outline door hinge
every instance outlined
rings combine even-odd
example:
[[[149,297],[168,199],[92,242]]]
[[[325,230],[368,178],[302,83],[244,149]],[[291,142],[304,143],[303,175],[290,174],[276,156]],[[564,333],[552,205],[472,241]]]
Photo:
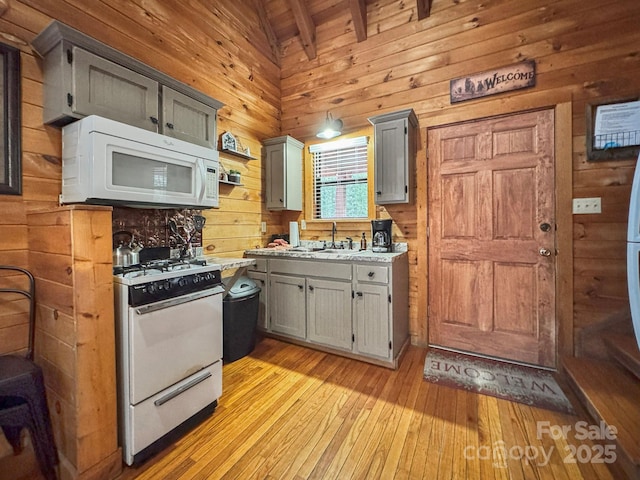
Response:
[[[355,297],[355,293],[353,289],[351,293],[352,299],[356,298]]]
[[[72,64],[73,60],[73,53],[71,49],[67,49],[66,52],[67,58],[67,62],[70,64]]]
[[[405,194],[408,193],[408,187],[409,186],[405,185]]]
[[[355,341],[355,336],[356,335],[352,334],[352,343],[356,342]]]
[[[406,126],[405,125],[404,130],[405,135],[408,134],[408,127]]]
[[[389,350],[392,350],[392,343],[393,342],[389,341]]]
[[[392,301],[391,294],[389,294],[388,297],[388,302],[391,303]]]
[[[426,235],[428,239],[430,236],[430,227],[427,227],[426,231]]]
[[[73,95],[70,93],[68,93],[67,96],[67,103],[69,107],[72,107],[73,103]]]

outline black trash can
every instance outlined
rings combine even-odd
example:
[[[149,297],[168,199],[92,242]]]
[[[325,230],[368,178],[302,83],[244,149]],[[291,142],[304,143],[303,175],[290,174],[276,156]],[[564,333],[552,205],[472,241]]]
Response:
[[[223,300],[223,363],[230,363],[247,355],[255,348],[258,313],[259,309],[259,296],[261,289],[252,279],[243,276],[237,280]]]

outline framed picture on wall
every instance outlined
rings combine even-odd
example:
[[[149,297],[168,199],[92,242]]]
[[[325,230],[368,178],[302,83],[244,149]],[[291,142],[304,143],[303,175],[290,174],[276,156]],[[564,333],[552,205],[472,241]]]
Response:
[[[0,110],[2,114],[0,118],[0,194],[20,195],[22,191],[21,160],[21,134],[20,103],[21,99],[20,88],[20,52],[16,48],[0,43]]]

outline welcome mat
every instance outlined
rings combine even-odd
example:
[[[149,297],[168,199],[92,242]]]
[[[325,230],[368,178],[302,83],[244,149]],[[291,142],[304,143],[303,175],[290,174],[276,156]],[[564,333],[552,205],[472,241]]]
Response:
[[[558,411],[569,414],[575,415],[575,411],[550,372],[534,368],[517,365],[430,348],[425,359],[424,377],[427,381],[450,387],[461,389],[546,409]]]

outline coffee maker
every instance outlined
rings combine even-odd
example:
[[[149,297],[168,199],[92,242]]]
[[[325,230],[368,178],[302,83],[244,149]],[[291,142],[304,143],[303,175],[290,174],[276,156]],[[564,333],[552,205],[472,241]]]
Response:
[[[391,232],[392,226],[392,219],[387,219],[383,220],[371,220],[372,228],[372,252],[392,252],[392,236]]]

